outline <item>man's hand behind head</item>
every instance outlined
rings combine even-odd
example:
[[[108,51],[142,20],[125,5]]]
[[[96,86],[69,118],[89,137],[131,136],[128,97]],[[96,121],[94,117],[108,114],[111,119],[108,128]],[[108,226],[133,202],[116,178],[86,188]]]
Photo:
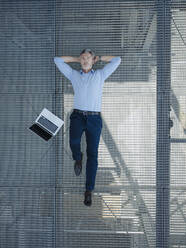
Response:
[[[94,64],[99,61],[99,56],[94,56]]]

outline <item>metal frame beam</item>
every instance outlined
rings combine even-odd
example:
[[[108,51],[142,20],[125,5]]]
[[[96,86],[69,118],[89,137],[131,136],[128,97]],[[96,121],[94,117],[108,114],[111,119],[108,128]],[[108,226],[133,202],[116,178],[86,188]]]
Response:
[[[170,246],[170,191],[170,103],[171,81],[171,0],[157,0],[157,143],[156,170],[156,184],[157,188],[156,197],[156,248],[169,248]]]

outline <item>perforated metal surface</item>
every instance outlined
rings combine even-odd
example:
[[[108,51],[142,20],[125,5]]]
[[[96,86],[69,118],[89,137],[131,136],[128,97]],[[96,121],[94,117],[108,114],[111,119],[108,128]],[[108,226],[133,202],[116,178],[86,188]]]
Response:
[[[155,201],[156,197],[155,182],[156,178],[155,165],[156,161],[155,157],[156,121],[156,17],[155,8],[152,2],[148,1],[141,3],[120,1],[116,2],[108,1],[82,1],[81,5],[76,1],[63,1],[61,9],[57,8],[60,18],[61,29],[57,36],[57,55],[79,56],[81,50],[87,47],[92,49],[98,55],[112,55],[121,56],[122,63],[114,74],[106,80],[103,91],[102,108],[103,127],[99,150],[99,166],[96,181],[96,185],[93,195],[93,203],[90,209],[83,205],[83,195],[84,191],[86,155],[85,156],[82,176],[75,178],[73,170],[73,164],[69,147],[69,138],[68,134],[69,122],[69,116],[73,107],[73,91],[70,82],[62,76],[61,81],[63,85],[64,99],[65,134],[64,139],[64,165],[62,169],[62,176],[60,182],[61,191],[62,211],[58,222],[63,223],[62,234],[59,230],[58,238],[63,247],[155,247]],[[86,154],[86,143],[83,136],[82,145],[82,152]],[[95,65],[95,69],[104,67],[105,63],[101,61]],[[79,70],[81,65],[71,63],[72,67]]]
[[[53,65],[53,57],[55,53],[55,44],[54,40],[55,30],[55,2],[51,1],[1,1],[0,4],[0,107],[0,247],[7,248],[26,247],[24,248],[55,247],[55,196],[56,174],[56,140],[52,140],[47,143],[28,129],[44,107],[55,112],[55,69]]]
[[[162,33],[157,30],[157,19],[160,13],[158,9],[160,1],[136,0],[103,1],[91,0],[76,1],[58,0],[27,1],[19,0],[7,1],[0,1],[0,125],[0,247],[25,248],[49,247],[68,248],[79,247],[149,248],[158,247],[155,242],[162,244],[168,237],[162,237],[165,233],[161,224],[156,234],[159,221],[155,212],[166,201],[157,198],[159,175],[169,179],[169,174],[161,175],[161,170],[157,169],[158,156],[163,155],[159,150],[164,144],[157,144],[157,128],[165,128],[167,124],[163,122],[157,127],[157,119],[162,117],[157,107],[161,100],[162,91],[157,95],[157,83],[161,76],[157,79],[157,68],[160,68],[160,49],[157,45],[157,37],[171,43],[171,90],[164,93],[167,97],[170,92],[171,108],[170,116],[173,122],[171,130],[170,175],[170,183],[164,193],[170,189],[170,213],[162,214],[162,219],[170,221],[170,239],[169,248],[186,247],[185,234],[186,223],[185,214],[185,153],[186,133],[185,90],[186,8],[185,1],[177,0],[171,1],[171,33]],[[77,56],[86,47],[93,49],[97,55],[112,55],[121,56],[122,62],[116,72],[106,80],[103,91],[102,108],[103,126],[99,149],[99,164],[92,206],[88,209],[83,203],[85,178],[86,145],[84,136],[82,140],[82,150],[85,155],[82,175],[76,178],[73,171],[73,163],[69,146],[69,118],[73,105],[73,91],[70,82],[56,70],[53,60],[54,56],[70,55]],[[44,107],[63,119],[66,123],[56,137],[47,142],[29,130],[30,126]],[[106,63],[98,62],[93,69],[102,68]],[[70,63],[73,68],[79,70],[80,64]],[[167,155],[167,147],[161,150]],[[165,108],[170,105],[167,99]],[[163,0],[165,6],[170,2]],[[166,70],[162,67],[162,75]]]
[[[172,58],[171,56],[172,63],[171,67],[172,83],[172,88],[171,97],[172,99],[171,118],[173,121],[173,126],[171,130],[172,143],[171,146],[171,181],[170,224],[171,243],[173,248],[182,247],[186,247],[185,231],[186,227],[186,212],[185,191],[186,187],[185,180],[186,172],[185,168],[186,156],[185,150],[186,146],[186,105],[185,103],[186,97],[185,70],[186,62],[186,5],[179,1],[175,1],[172,10],[172,17],[171,30],[172,36],[171,40],[172,46],[171,44],[172,52],[171,50]]]

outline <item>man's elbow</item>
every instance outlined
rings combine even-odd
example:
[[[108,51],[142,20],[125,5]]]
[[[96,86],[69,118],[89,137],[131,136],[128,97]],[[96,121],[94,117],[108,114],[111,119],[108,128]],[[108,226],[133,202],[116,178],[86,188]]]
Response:
[[[55,65],[59,60],[59,57],[54,57],[54,61]]]
[[[121,57],[119,56],[115,57],[112,59],[112,62],[115,62],[119,64],[121,63]]]
[[[118,59],[119,65],[121,62],[121,57],[119,55]]]
[[[60,57],[55,56],[54,58],[54,62],[57,66],[57,64],[60,64],[65,61],[62,59],[64,58]]]

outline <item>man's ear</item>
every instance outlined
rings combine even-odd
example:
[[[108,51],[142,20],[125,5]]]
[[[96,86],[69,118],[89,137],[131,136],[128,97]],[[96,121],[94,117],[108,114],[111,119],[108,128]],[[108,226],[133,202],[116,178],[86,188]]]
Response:
[[[96,56],[94,56],[93,59],[93,64],[97,63],[96,62]]]

